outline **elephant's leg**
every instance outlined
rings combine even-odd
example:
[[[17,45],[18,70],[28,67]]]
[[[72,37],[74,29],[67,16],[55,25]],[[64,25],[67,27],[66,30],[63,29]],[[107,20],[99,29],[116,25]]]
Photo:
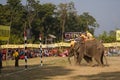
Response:
[[[101,60],[102,67],[104,65],[103,58],[104,54],[102,54],[101,57],[100,62]]]
[[[87,63],[88,63],[92,62],[92,58],[88,56],[84,55],[84,58]]]
[[[103,54],[101,56],[101,62],[102,66],[108,66],[109,66],[106,58],[104,54],[104,51]],[[103,57],[105,59],[106,63],[106,65],[104,63]]]
[[[99,66],[103,66],[102,62],[101,61],[101,57],[95,57],[95,59]]]
[[[74,60],[76,65],[79,65],[79,53],[75,52],[77,53],[74,53]]]
[[[82,59],[82,57],[78,57],[78,62],[80,66]]]
[[[75,64],[78,64],[78,60],[76,55],[74,55],[74,58]]]
[[[75,55],[74,54],[71,50],[68,55],[68,61],[70,65],[71,63],[71,62],[70,58]]]
[[[84,59],[90,66],[94,66],[92,59],[93,58],[85,55],[84,54]]]
[[[109,66],[109,64],[108,64],[106,56],[104,54],[104,49],[102,52],[101,58],[101,62],[103,66]],[[105,59],[105,64],[104,62]]]
[[[98,55],[94,56],[96,57],[96,60],[100,66],[104,66],[103,60],[104,52],[102,52],[100,51]]]
[[[69,64],[71,64],[71,61],[69,56],[68,59]]]
[[[84,54],[83,53],[79,53],[78,55],[78,59],[79,65],[80,65],[83,58],[84,58]]]
[[[109,66],[107,59],[105,55],[103,55],[103,63],[105,61],[104,67],[105,66]]]

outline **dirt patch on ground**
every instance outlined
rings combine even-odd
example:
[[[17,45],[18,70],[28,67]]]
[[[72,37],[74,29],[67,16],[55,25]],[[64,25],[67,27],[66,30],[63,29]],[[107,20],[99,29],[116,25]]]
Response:
[[[98,66],[96,67],[92,67],[88,65],[85,61],[82,61],[81,65],[79,66],[73,65],[75,64],[70,65],[66,57],[45,57],[47,58],[43,58],[43,66],[40,66],[40,58],[30,59],[29,58],[28,64],[29,66],[27,70],[24,70],[24,61],[21,60],[20,62],[20,66],[19,68],[15,68],[11,65],[12,66],[8,68],[8,67],[2,69],[2,74],[0,76],[0,80],[47,80],[65,80],[119,80],[120,78],[120,57],[107,57],[108,61],[110,66],[102,67]]]
[[[63,76],[59,75],[51,78],[55,80],[58,79],[59,79],[63,78],[61,79],[76,80],[118,80],[120,77],[120,57],[107,57],[109,64],[109,66],[103,67],[98,66],[96,67],[92,67],[87,64],[85,64],[87,63],[83,61],[80,66],[73,65],[69,65],[69,64],[63,67],[67,68],[65,69],[69,69],[71,70],[70,74],[66,75],[61,75]]]

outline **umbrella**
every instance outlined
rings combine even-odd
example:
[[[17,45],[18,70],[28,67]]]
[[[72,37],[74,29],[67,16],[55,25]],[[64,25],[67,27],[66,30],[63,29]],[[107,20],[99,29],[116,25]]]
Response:
[[[55,38],[57,37],[51,34],[49,34],[49,37],[54,38]]]

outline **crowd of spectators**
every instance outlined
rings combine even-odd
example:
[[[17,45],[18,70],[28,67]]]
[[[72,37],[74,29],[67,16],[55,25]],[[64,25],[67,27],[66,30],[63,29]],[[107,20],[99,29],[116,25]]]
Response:
[[[19,55],[19,59],[24,59],[24,56],[25,52],[24,51],[26,50],[19,48],[15,49],[1,49],[1,52],[3,56],[2,57],[3,60],[6,60],[6,56],[9,61],[9,59],[13,60],[14,58],[14,56],[13,55],[15,50],[17,50]],[[43,51],[43,56],[47,57],[52,56],[60,56],[61,57],[69,55],[68,54],[68,50],[66,47],[63,52],[58,49],[60,48],[44,48]],[[41,56],[40,55],[40,49],[38,48],[28,48],[27,51],[27,57],[29,58],[33,58]],[[7,52],[7,56],[6,54]]]
[[[44,48],[43,51],[43,55],[44,57],[55,56],[65,57],[68,56],[68,55],[69,51],[68,53],[69,49],[70,48],[64,48],[64,50],[62,51],[58,48]],[[9,61],[9,59],[13,60],[14,58],[13,54],[15,50],[17,50],[19,55],[19,59],[24,59],[24,53],[25,55],[24,49],[18,48],[16,49],[1,49],[2,56],[2,60],[6,60],[6,57]],[[30,58],[40,57],[40,49],[38,48],[28,48],[27,51],[27,57]],[[109,47],[111,48],[107,48],[105,51],[105,52],[107,56],[120,55],[120,48],[116,47]],[[7,52],[7,56],[6,54]]]
[[[106,49],[106,55],[109,56],[120,56],[120,47],[110,47]]]

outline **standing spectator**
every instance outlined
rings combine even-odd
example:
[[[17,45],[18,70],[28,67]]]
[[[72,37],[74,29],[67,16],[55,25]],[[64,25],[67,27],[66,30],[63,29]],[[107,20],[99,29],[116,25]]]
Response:
[[[3,55],[2,59],[5,60],[6,60],[6,51],[7,53],[6,49],[2,49],[2,57]]]
[[[2,53],[1,48],[0,51],[0,70],[2,67],[2,55],[3,57]]]
[[[15,50],[13,54],[13,56],[15,59],[15,67],[18,67],[19,65],[19,55],[18,50]]]

